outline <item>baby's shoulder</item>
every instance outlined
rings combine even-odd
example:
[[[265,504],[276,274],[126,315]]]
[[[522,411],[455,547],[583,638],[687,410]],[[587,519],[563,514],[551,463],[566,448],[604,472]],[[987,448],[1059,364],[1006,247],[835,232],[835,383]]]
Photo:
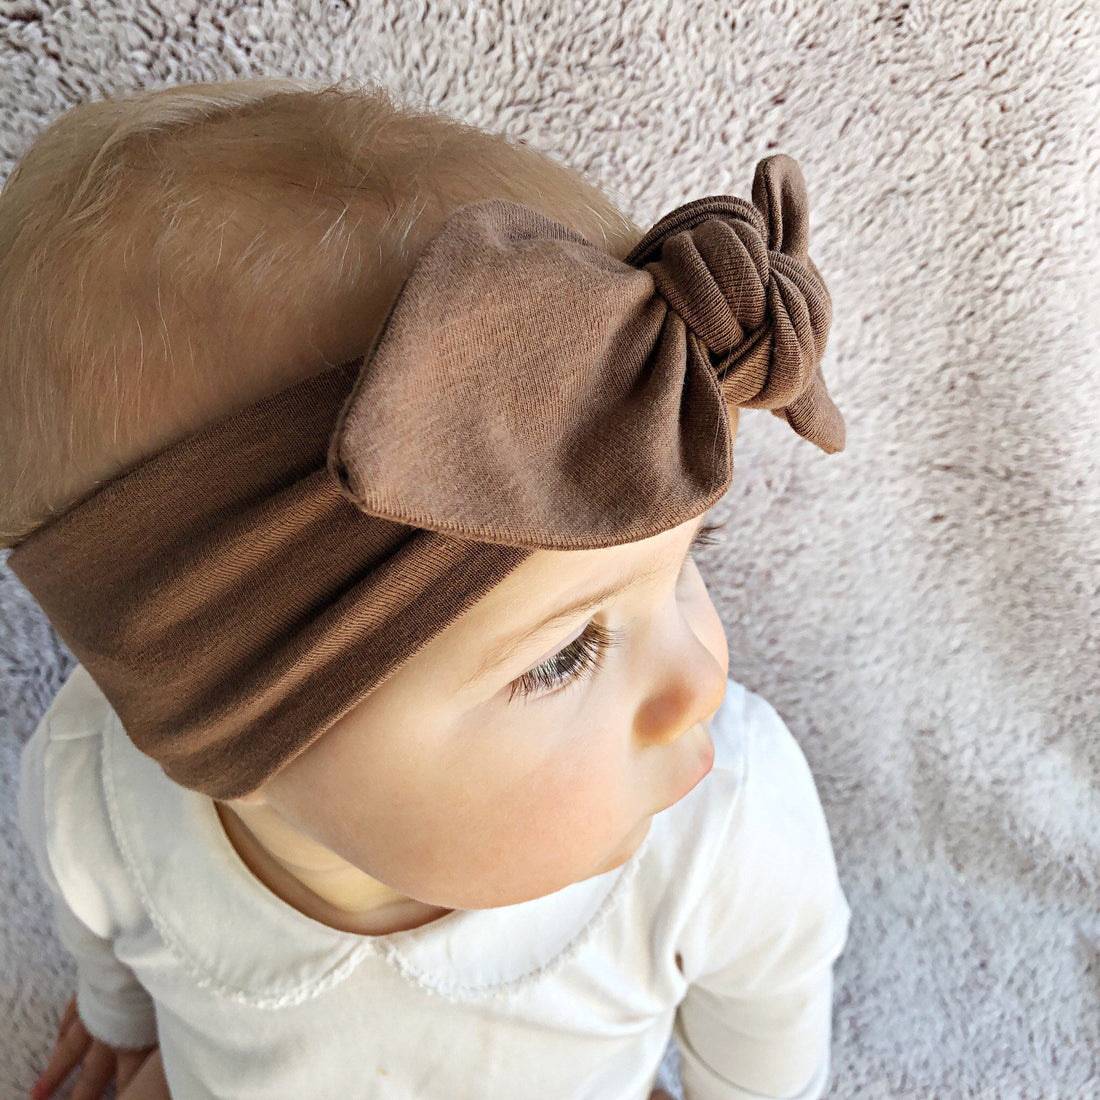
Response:
[[[113,710],[106,697],[83,665],[78,663],[74,667],[46,710],[33,736],[42,736],[51,743],[88,739],[94,741],[99,740]]]
[[[79,918],[96,934],[107,938],[118,933],[121,916],[132,907],[132,890],[112,825],[103,779],[102,740],[114,711],[83,665],[77,664],[47,709],[22,751],[19,787],[19,813],[21,829],[45,876],[50,879]]]

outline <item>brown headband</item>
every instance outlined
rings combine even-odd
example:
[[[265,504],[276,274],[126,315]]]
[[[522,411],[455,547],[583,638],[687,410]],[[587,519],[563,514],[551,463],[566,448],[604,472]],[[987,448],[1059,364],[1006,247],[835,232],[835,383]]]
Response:
[[[808,194],[797,162],[779,153],[757,163],[750,203],[732,196],[711,196],[682,205],[656,223],[623,262],[531,208],[499,200],[476,201],[455,211],[421,252],[369,354],[292,385],[186,437],[98,487],[16,545],[8,562],[110,702],[132,741],[180,785],[225,801],[252,792],[309,745],[538,549],[602,548],[651,537],[702,514],[731,484],[736,408],[767,408],[828,454],[843,450],[845,425],[827,392],[820,366],[831,321],[831,297],[808,253]]]

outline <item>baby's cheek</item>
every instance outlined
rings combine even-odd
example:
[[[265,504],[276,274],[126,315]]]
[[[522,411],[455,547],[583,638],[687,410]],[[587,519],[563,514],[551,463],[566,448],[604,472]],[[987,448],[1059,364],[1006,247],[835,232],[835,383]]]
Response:
[[[543,842],[548,851],[558,851],[577,858],[615,841],[624,830],[633,825],[636,814],[630,798],[631,767],[636,766],[631,755],[629,737],[613,738],[592,729],[585,745],[578,745],[576,752],[556,768],[539,790],[537,811],[550,838]]]
[[[586,759],[559,763],[514,794],[505,820],[498,821],[497,835],[511,836],[508,859],[519,888],[536,896],[561,888],[590,873],[594,863],[604,861],[610,849],[617,847],[638,821],[636,809],[624,805],[623,792],[626,782],[619,758],[593,751]]]

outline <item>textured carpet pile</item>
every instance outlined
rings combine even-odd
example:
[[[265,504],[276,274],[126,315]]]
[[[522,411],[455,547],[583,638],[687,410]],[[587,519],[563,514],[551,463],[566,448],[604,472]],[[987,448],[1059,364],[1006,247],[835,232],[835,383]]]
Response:
[[[727,527],[699,559],[730,640],[731,675],[773,702],[804,748],[817,777],[854,918],[849,947],[838,965],[831,1098],[1100,1097],[1100,153],[1100,5],[1066,0],[1003,2],[580,0],[481,4],[418,2],[187,3],[179,0],[0,1],[0,179],[43,126],[73,104],[155,85],[267,75],[380,80],[406,101],[514,135],[591,175],[645,228],[678,204],[713,193],[748,197],[756,160],[778,150],[801,163],[811,200],[810,251],[832,290],[835,316],[823,370],[848,427],[846,451],[828,457],[763,410],[742,413],[734,485],[714,513]],[[44,1062],[75,973],[48,920],[48,898],[15,826],[18,752],[72,667],[73,658],[5,564],[0,554],[0,1100],[22,1097]],[[665,1065],[677,1087],[672,1047]]]

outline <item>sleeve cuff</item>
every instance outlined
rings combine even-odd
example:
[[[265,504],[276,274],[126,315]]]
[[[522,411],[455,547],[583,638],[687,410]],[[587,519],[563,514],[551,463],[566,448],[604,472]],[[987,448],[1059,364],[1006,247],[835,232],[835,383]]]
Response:
[[[688,1043],[677,1041],[680,1054],[680,1073],[684,1100],[820,1100],[824,1093],[830,1077],[830,1054],[827,1050],[810,1080],[797,1093],[780,1096],[771,1093],[765,1094],[749,1090],[720,1078],[701,1060]]]
[[[125,1049],[135,1049],[158,1045],[158,1037],[154,1001],[141,987],[134,987],[117,996],[107,997],[95,988],[82,973],[77,976],[77,1011],[88,1032],[96,1039],[110,1046]]]

